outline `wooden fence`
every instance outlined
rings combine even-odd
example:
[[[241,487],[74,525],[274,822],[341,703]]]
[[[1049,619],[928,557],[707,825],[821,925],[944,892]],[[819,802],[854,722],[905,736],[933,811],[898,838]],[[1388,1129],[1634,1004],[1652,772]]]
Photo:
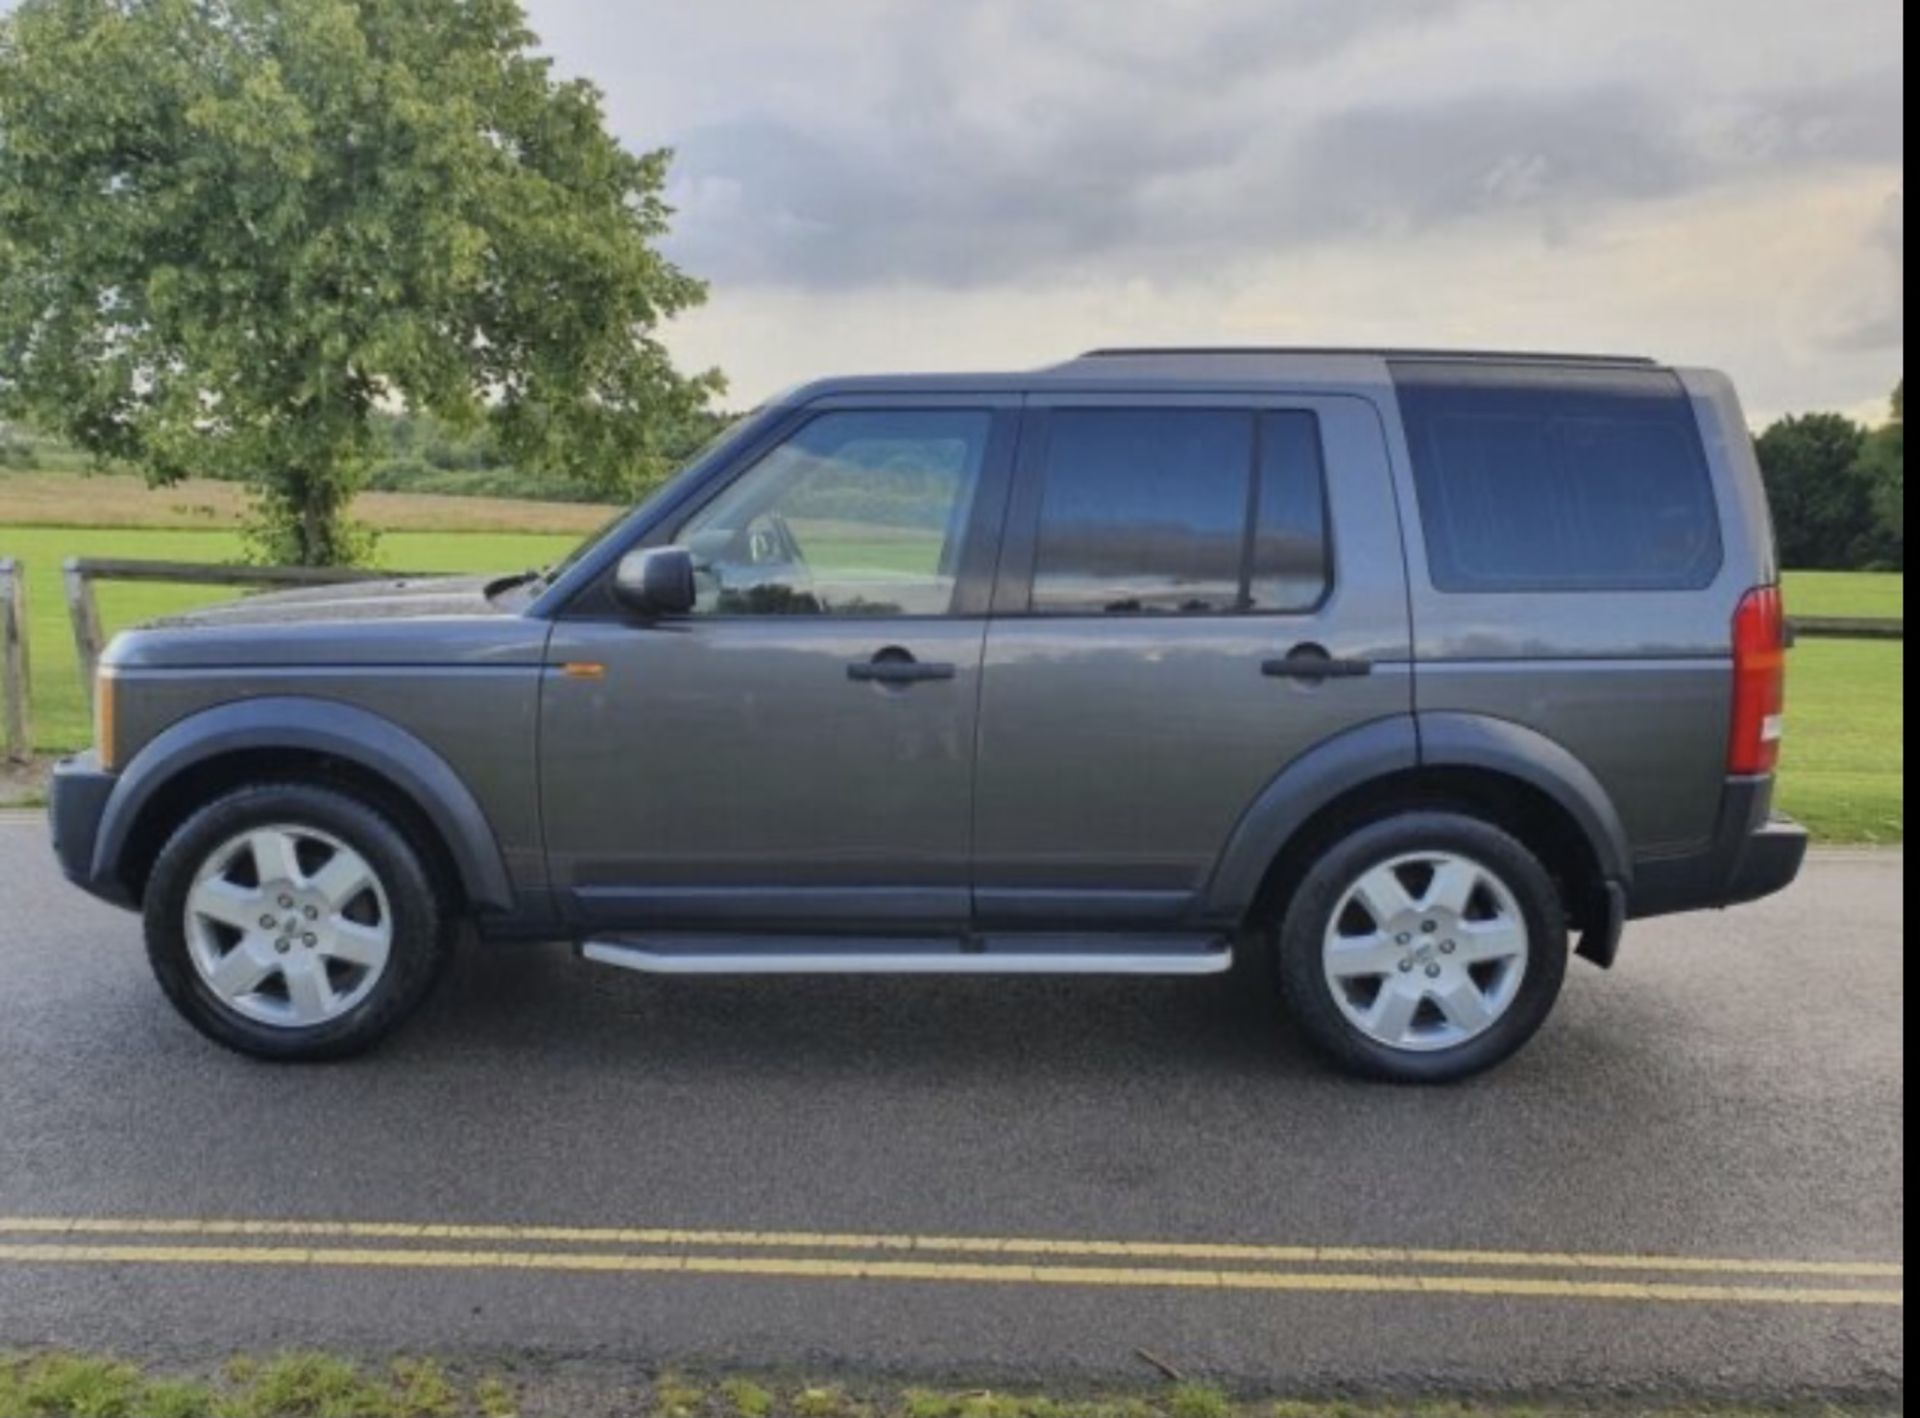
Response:
[[[1890,640],[1904,640],[1904,620],[1899,618],[1804,617],[1795,616],[1790,620],[1794,633],[1800,637]]]
[[[15,558],[0,558],[0,721],[4,721],[4,749],[7,760],[24,764],[31,754],[30,683],[24,568]]]
[[[95,583],[101,580],[287,589],[370,581],[407,579],[436,574],[333,567],[259,566],[176,562],[114,558],[68,558],[64,564],[64,580],[78,663],[90,704],[100,656],[106,644],[94,591]]]

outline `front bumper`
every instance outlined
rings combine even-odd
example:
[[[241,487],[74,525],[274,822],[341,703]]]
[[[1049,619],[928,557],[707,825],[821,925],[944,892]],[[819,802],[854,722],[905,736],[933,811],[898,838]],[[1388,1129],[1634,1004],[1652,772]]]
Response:
[[[116,905],[129,906],[133,904],[124,886],[111,873],[95,876],[96,844],[102,819],[117,781],[117,776],[101,768],[96,756],[91,752],[64,759],[54,767],[48,809],[54,852],[67,879],[89,892]]]
[[[1796,879],[1805,862],[1810,840],[1806,828],[1772,811],[1773,778],[1730,779],[1714,839],[1704,852],[1685,856],[1638,861],[1628,911],[1635,918],[1728,907],[1755,901],[1782,891]]]

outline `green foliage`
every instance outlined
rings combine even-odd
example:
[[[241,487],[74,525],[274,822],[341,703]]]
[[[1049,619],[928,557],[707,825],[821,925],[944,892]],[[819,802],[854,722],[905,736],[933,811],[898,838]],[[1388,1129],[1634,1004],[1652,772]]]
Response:
[[[1904,569],[1904,384],[1903,380],[1893,394],[1890,422],[1868,435],[1858,466],[1860,475],[1868,486],[1877,525],[1882,560]]]
[[[701,301],[705,290],[654,249],[670,215],[662,197],[667,153],[629,154],[608,134],[595,88],[554,79],[514,0],[26,0],[0,21],[0,409],[163,483],[195,472],[247,479],[260,491],[259,551],[273,559],[340,563],[368,552],[343,515],[374,454],[376,409],[427,409],[461,430],[487,426],[503,459],[531,474],[563,477],[604,492],[625,492],[658,478],[675,439],[721,385],[718,374],[679,375],[654,333],[660,321]]]
[[[25,469],[33,466],[35,450],[34,442],[21,431],[4,422],[0,422],[0,469]]]
[[[0,1360],[0,1414],[82,1418],[449,1418],[472,1411],[472,1406],[439,1366],[425,1360],[397,1360],[384,1377],[372,1377],[348,1360],[317,1354],[287,1354],[264,1362],[249,1360],[228,1363],[218,1383],[151,1377],[134,1365],[101,1356],[54,1354]],[[475,1401],[486,1411],[478,1390]]]
[[[694,1418],[702,1409],[706,1396],[705,1390],[699,1385],[670,1374],[661,1377],[654,1386],[654,1412],[661,1418]]]
[[[775,1406],[775,1395],[763,1386],[743,1377],[725,1380],[721,1386],[721,1393],[739,1418],[770,1418]]]
[[[464,496],[534,498],[551,501],[588,502],[605,496],[605,489],[552,472],[531,471],[513,464],[490,425],[462,427],[422,412],[399,415],[377,413],[372,420],[374,443],[366,485],[370,490]],[[735,416],[703,408],[660,430],[659,455],[618,488],[622,500],[634,500],[646,494],[733,422]]]
[[[1858,567],[1874,525],[1870,494],[1853,472],[1865,443],[1864,431],[1842,414],[1820,413],[1786,417],[1766,429],[1755,443],[1771,501],[1784,565],[1797,569],[1846,569]]]
[[[505,1381],[495,1377],[488,1377],[481,1380],[475,1387],[475,1405],[484,1418],[517,1418],[521,1407],[513,1390]]]
[[[525,1396],[495,1377],[457,1383],[431,1362],[400,1361],[381,1377],[348,1360],[320,1354],[295,1354],[264,1361],[229,1362],[221,1379],[205,1384],[147,1378],[138,1367],[98,1358],[58,1355],[11,1359],[0,1355],[0,1416],[39,1415],[43,1418],[453,1418],[457,1415],[510,1418],[525,1408],[574,1418],[643,1413],[623,1381],[563,1379],[553,1384],[530,1378]],[[885,1418],[1265,1418],[1624,1418],[1763,1418],[1769,1409],[1701,1404],[1682,1410],[1610,1401],[1544,1401],[1522,1406],[1503,1400],[1376,1398],[1325,1400],[1234,1399],[1219,1390],[1185,1384],[1174,1389],[1075,1397],[1036,1392],[910,1389],[901,1394],[866,1384],[855,1390],[771,1390],[736,1378],[720,1385],[723,1393],[741,1384],[765,1396],[772,1412],[802,1418],[807,1394],[833,1392],[853,1412]],[[1828,1405],[1818,1410],[1834,1418],[1861,1418],[1890,1409]]]
[[[962,1400],[955,1394],[923,1388],[909,1388],[902,1394],[901,1409],[906,1418],[954,1418],[959,1412]]]
[[[1842,414],[1820,413],[1787,417],[1769,426],[1755,442],[1771,501],[1784,564],[1791,569],[1904,569],[1904,448],[1903,385],[1894,394],[1892,422],[1870,433]]]
[[[1172,1418],[1232,1418],[1235,1406],[1223,1391],[1209,1386],[1187,1383],[1176,1386],[1168,1401],[1168,1410]]]
[[[791,1410],[799,1418],[844,1418],[848,1411],[849,1403],[847,1396],[841,1389],[834,1387],[809,1387],[796,1392],[791,1398]]]

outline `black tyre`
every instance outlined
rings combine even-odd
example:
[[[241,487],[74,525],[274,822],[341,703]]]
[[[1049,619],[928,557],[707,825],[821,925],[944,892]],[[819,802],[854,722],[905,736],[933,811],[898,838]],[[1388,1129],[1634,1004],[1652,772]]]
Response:
[[[273,1061],[319,1061],[353,1056],[377,1043],[399,1026],[427,996],[447,955],[441,908],[431,879],[417,851],[385,815],[346,793],[298,782],[246,786],[223,795],[187,819],[162,848],[147,882],[143,914],[149,958],[160,985],[180,1013],[205,1036],[242,1053]]]
[[[1283,911],[1276,943],[1279,982],[1290,1012],[1311,1039],[1343,1067],[1368,1077],[1410,1083],[1446,1083],[1477,1074],[1509,1058],[1539,1030],[1557,999],[1568,966],[1568,925],[1559,892],[1541,861],[1509,833],[1476,818],[1439,810],[1393,816],[1358,829],[1331,847],[1306,871]]]

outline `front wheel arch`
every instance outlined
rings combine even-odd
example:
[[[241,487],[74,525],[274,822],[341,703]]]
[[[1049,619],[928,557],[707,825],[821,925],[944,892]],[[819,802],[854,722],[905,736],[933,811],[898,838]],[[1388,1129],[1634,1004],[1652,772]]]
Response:
[[[453,769],[428,746],[391,721],[353,706],[288,695],[228,702],[172,724],[139,751],[123,771],[102,817],[91,870],[94,880],[117,882],[138,900],[146,874],[170,832],[214,792],[246,782],[304,776],[343,785],[423,831],[444,883],[464,905],[507,912],[514,906],[514,893],[502,853],[482,807]]]

